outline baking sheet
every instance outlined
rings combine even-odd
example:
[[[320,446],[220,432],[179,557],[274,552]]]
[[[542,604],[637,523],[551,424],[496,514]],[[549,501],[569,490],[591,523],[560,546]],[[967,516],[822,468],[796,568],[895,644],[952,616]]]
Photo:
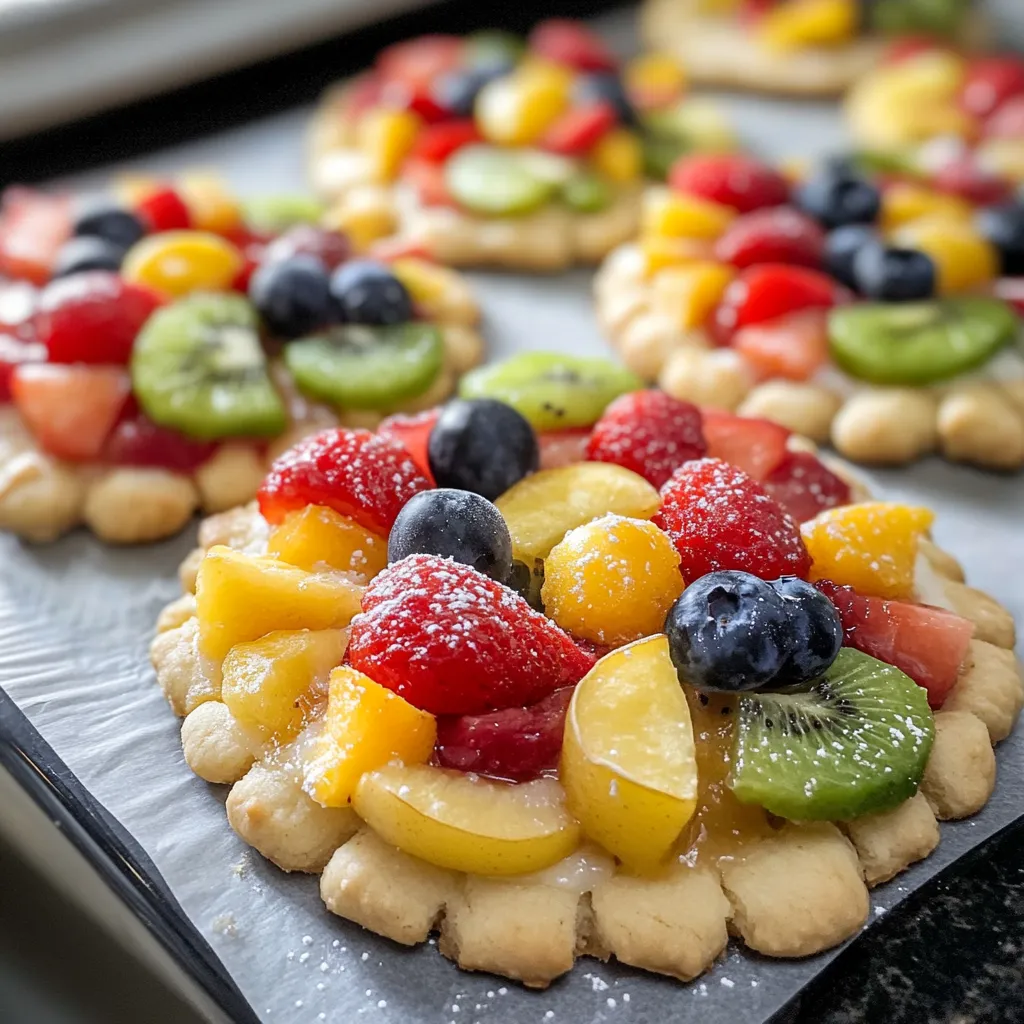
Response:
[[[157,611],[179,593],[175,567],[194,543],[194,531],[148,549],[106,550],[82,533],[47,548],[29,548],[6,536],[0,542],[0,682],[78,777],[124,824],[151,856],[188,914],[211,943],[265,1022],[373,1021],[382,1024],[593,1024],[616,1021],[644,1024],[699,1016],[707,1024],[765,1020],[814,976],[836,953],[797,962],[770,962],[731,948],[727,957],[699,982],[686,986],[614,964],[581,960],[570,976],[539,995],[492,977],[461,973],[429,947],[408,951],[328,914],[319,899],[316,878],[285,876],[237,840],[223,816],[224,789],[198,781],[182,762],[177,721],[165,705],[148,666],[147,648]],[[970,582],[994,593],[1024,622],[1023,477],[997,477],[929,460],[905,472],[868,473],[880,492],[929,504],[937,510],[936,539],[965,562]],[[556,278],[474,274],[483,301],[493,358],[524,349],[555,347],[582,353],[604,353],[588,301],[589,273],[579,272]],[[138,161],[130,169],[169,172],[198,165],[218,167],[242,193],[296,189],[302,185],[301,134],[308,111],[299,111]],[[999,748],[999,784],[990,805],[972,821],[944,826],[942,844],[932,857],[872,894],[872,915],[877,918],[956,857],[1024,814],[1024,741],[1018,733]],[[841,147],[843,132],[828,105],[808,104],[795,117],[792,105],[740,98],[728,102],[746,136],[770,154],[821,153]],[[620,16],[606,22],[618,41],[627,41],[628,20]],[[105,168],[74,182],[100,184],[112,171]]]

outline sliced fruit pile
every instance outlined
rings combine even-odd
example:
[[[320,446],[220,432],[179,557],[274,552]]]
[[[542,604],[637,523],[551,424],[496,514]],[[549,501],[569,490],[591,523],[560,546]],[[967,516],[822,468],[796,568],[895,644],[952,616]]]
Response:
[[[674,60],[645,55],[622,66],[603,42],[581,23],[556,19],[540,23],[525,41],[507,33],[485,32],[464,37],[429,36],[391,46],[379,55],[372,70],[338,92],[336,100],[329,101],[316,128],[314,178],[328,195],[339,195],[355,184],[401,182],[413,191],[420,205],[448,207],[485,218],[523,216],[554,202],[582,215],[603,212],[647,173],[662,177],[674,157],[695,146],[732,146],[732,137],[713,108],[687,100],[685,74]]]
[[[223,458],[223,444],[233,440],[231,466],[211,470],[201,499],[208,510],[229,507],[252,495],[265,469],[264,446],[289,432],[316,429],[346,414],[375,421],[390,412],[444,399],[454,385],[454,373],[480,361],[480,341],[471,329],[478,313],[464,283],[450,271],[419,258],[404,255],[390,263],[355,257],[345,234],[315,226],[322,213],[319,203],[297,197],[273,197],[242,203],[214,179],[189,177],[173,186],[132,180],[117,195],[75,197],[12,188],[3,195],[0,218],[0,403],[10,403],[27,436],[3,456],[15,459],[36,448],[41,454],[25,484],[40,480],[50,458],[77,465],[160,470],[186,477]],[[44,540],[75,524],[87,497],[73,493],[62,503],[61,521],[35,521],[34,501],[6,477],[0,489],[0,523]],[[90,525],[113,540],[148,540],[180,528],[199,502],[185,482],[171,521],[120,529],[101,513]]]

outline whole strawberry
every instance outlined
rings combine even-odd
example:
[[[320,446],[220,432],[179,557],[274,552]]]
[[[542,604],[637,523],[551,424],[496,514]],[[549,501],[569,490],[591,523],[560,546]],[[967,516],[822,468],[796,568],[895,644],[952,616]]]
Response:
[[[416,554],[391,565],[373,580],[362,597],[362,613],[352,621],[348,649],[350,664],[420,709],[436,714],[466,715],[536,704],[557,689],[577,683],[596,661],[579,648],[568,636],[515,592],[465,565],[431,555]]]
[[[769,581],[788,574],[806,578],[811,562],[796,521],[773,500],[762,486],[737,467],[717,459],[707,458],[681,466],[661,489],[662,507],[651,520],[670,536],[681,558],[681,571],[686,581],[691,582],[708,573],[721,570],[742,570]]]
[[[586,455],[588,460],[615,463],[642,476],[655,487],[661,487],[677,467],[690,460],[702,458],[707,449],[702,430],[701,413],[696,406],[676,399],[661,391],[643,390],[622,395],[608,406],[591,433]]]

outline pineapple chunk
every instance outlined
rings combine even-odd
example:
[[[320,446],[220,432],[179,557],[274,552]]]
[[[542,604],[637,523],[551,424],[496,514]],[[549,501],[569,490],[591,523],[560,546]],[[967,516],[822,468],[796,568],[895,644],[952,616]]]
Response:
[[[356,574],[361,582],[366,583],[387,566],[387,541],[326,506],[310,505],[299,511],[289,513],[282,524],[270,534],[267,551],[269,556],[311,572],[327,567]]]

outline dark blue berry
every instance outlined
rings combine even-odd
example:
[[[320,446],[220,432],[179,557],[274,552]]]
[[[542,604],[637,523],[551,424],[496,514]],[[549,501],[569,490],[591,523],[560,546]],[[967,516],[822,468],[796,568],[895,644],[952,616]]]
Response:
[[[930,298],[935,294],[937,273],[933,260],[922,251],[905,248],[887,247],[879,243],[869,243],[858,250],[853,259],[853,276],[857,291],[871,299],[890,301],[912,301]]]
[[[54,279],[86,271],[98,270],[119,271],[126,249],[100,237],[73,237],[63,244],[57,254],[51,274]]]
[[[509,576],[512,564],[512,543],[508,528],[498,509],[489,501],[476,493],[450,488],[439,488],[418,493],[402,508],[390,532],[388,542],[388,557],[390,562],[398,561],[412,554],[421,553],[444,557],[469,566],[500,582],[505,582]]]
[[[492,80],[507,75],[515,65],[510,61],[504,61],[497,59],[479,66],[452,71],[440,77],[432,90],[432,97],[438,105],[455,117],[466,118],[472,117],[476,98],[481,89]]]
[[[573,87],[573,98],[578,104],[583,105],[605,102],[613,107],[620,123],[629,126],[636,126],[639,122],[638,115],[629,98],[618,74],[614,72],[593,72],[578,77]]]
[[[125,250],[133,245],[147,233],[147,228],[143,221],[133,212],[122,207],[105,196],[83,198],[77,205],[71,231],[76,236],[103,238]]]
[[[856,254],[864,245],[877,243],[878,237],[874,229],[869,225],[851,224],[839,227],[831,231],[826,238],[824,257],[824,266],[827,272],[841,283],[852,289],[857,287],[853,266]]]
[[[790,613],[785,601],[770,584],[750,574],[731,570],[707,574],[690,584],[668,612],[665,624],[672,660],[681,681],[701,691],[739,692],[763,689],[775,683],[792,652]]]
[[[1011,276],[1024,275],[1024,205],[1017,203],[1007,203],[980,209],[976,215],[975,222],[979,233],[995,246],[999,253],[1002,273]]]
[[[539,452],[537,440],[528,421],[513,408],[493,399],[458,399],[447,404],[442,410],[429,438],[428,453],[431,470],[438,485],[472,491],[492,501],[524,477],[539,467]]]
[[[282,338],[297,338],[326,325],[336,318],[334,303],[330,292],[328,272],[319,257],[301,254],[262,264],[251,277],[248,295],[272,334]]]
[[[540,559],[535,559],[532,567],[520,560],[513,560],[510,572],[505,581],[506,585],[526,599],[529,604],[536,610],[543,612],[544,608],[542,596],[542,591],[544,580],[544,562]]]
[[[781,671],[780,678],[784,678],[786,685],[799,685],[816,679],[825,673],[837,656],[843,641],[842,623],[835,606],[822,592],[798,577],[786,576],[774,581],[770,584],[786,603],[790,617],[790,626],[795,646]]]
[[[403,323],[413,319],[413,304],[408,291],[385,264],[369,260],[355,260],[343,264],[336,269],[330,279],[330,289],[343,321],[360,324],[383,325]]]
[[[810,178],[795,189],[793,195],[798,206],[828,229],[850,224],[867,224],[874,223],[880,211],[881,197],[879,189],[871,183],[856,175],[840,171],[828,170]]]

